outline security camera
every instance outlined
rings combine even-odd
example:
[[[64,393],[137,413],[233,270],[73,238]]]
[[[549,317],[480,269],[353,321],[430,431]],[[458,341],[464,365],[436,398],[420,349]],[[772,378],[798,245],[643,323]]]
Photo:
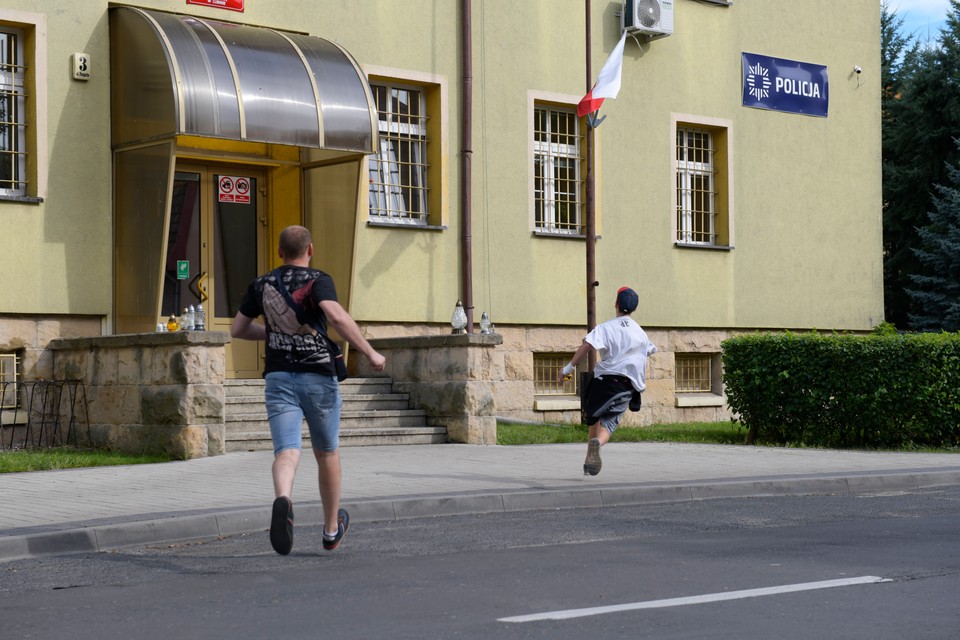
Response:
[[[860,74],[862,73],[862,68],[859,66],[855,66],[854,69],[855,73],[859,75]]]

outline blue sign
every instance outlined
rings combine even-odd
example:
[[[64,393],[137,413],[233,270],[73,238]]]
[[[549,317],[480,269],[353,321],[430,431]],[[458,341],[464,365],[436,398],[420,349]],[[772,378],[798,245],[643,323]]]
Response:
[[[743,78],[742,97],[743,106],[823,117],[827,117],[829,87],[827,70],[825,66],[747,53],[742,53],[742,74]]]

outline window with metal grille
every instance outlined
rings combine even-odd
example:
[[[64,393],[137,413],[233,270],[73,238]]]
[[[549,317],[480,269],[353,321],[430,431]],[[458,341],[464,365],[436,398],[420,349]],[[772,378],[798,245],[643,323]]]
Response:
[[[537,106],[534,110],[534,130],[533,134],[535,231],[556,234],[581,234],[581,187],[580,168],[581,164],[579,119],[574,110]]]
[[[559,380],[563,367],[573,358],[573,353],[534,353],[534,390],[537,395],[577,395],[577,376],[576,372],[567,380]]]
[[[676,353],[675,358],[675,392],[680,393],[711,393],[713,389],[713,355],[696,353]]]
[[[715,170],[713,135],[708,130],[694,128],[678,127],[676,132],[677,138],[676,148],[677,162],[676,186],[677,190],[677,240],[683,243],[712,245],[716,243],[715,219],[716,205]]]
[[[25,131],[26,125],[24,79],[26,74],[21,31],[7,27],[0,27],[0,195],[26,196],[26,166]]]
[[[420,88],[389,84],[370,84],[377,108],[379,127],[379,153],[369,161],[369,214],[372,220],[401,224],[426,225],[428,220],[427,173],[427,117],[423,92]]]
[[[4,353],[0,355],[0,408],[15,408],[19,405],[18,374],[19,359],[17,355],[12,353]]]

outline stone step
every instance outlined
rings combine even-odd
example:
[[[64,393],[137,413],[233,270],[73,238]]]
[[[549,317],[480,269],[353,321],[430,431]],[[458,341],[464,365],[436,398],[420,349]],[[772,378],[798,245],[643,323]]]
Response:
[[[416,444],[442,444],[447,442],[446,427],[388,428],[355,428],[341,428],[340,441],[341,446],[411,445]],[[227,452],[271,450],[272,446],[269,432],[259,431],[235,432],[232,437],[227,439],[225,446]],[[304,447],[308,447],[310,443],[309,433],[304,431],[303,440]]]
[[[341,394],[345,396],[356,394],[388,394],[392,393],[393,380],[388,377],[371,377],[367,378],[350,378],[340,383]],[[262,399],[263,395],[264,383],[263,379],[227,379],[224,384],[225,394],[227,398],[246,395],[251,395]]]
[[[405,409],[409,408],[409,395],[391,393],[387,394],[366,393],[362,394],[342,394],[344,410],[378,410]],[[246,395],[226,397],[227,414],[246,414],[252,412],[263,411],[265,400],[263,396]]]
[[[400,411],[367,411],[341,412],[341,429],[355,426],[385,428],[392,426],[414,427],[426,425],[427,414],[421,410],[404,410]],[[228,438],[234,433],[239,431],[260,430],[269,432],[269,428],[266,413],[257,414],[251,414],[227,418],[225,422],[226,433]]]
[[[341,383],[343,406],[341,413],[341,445],[430,444],[447,442],[445,427],[428,426],[426,411],[409,408],[409,394],[392,392],[392,379],[384,377],[370,378],[350,378]],[[268,450],[272,448],[264,400],[264,381],[260,379],[228,380],[225,384],[225,434],[227,451]],[[304,440],[309,443],[309,435],[304,423]]]

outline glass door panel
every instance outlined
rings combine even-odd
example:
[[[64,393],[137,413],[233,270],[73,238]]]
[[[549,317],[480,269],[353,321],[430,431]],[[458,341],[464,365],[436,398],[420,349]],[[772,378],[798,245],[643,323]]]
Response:
[[[214,226],[214,235],[217,239],[214,248],[214,260],[217,272],[224,274],[214,282],[215,313],[217,317],[233,319],[249,283],[259,275],[258,262],[258,225],[257,208],[255,202],[249,203],[221,202],[217,201],[215,205]],[[251,191],[256,192],[256,178],[250,178]],[[226,176],[214,176],[219,181]]]
[[[214,240],[208,249],[211,271],[218,276],[210,280],[211,311],[208,315],[209,329],[228,332],[249,284],[265,267],[263,235],[258,186],[261,177],[258,173],[235,171],[231,169],[229,174],[219,173],[212,174],[211,184],[213,188],[211,226],[211,236]],[[226,364],[228,377],[259,377],[262,372],[263,343],[240,340],[235,340],[228,346]]]
[[[180,165],[175,175],[169,227],[162,307],[164,318],[174,315],[181,316],[186,306],[203,304],[206,330],[228,332],[249,283],[266,268],[264,226],[261,221],[263,201],[257,186],[265,179],[261,171]],[[258,378],[262,372],[263,343],[235,339],[226,346],[226,377],[231,378]]]
[[[164,284],[161,308],[161,314],[164,320],[171,315],[179,316],[187,305],[196,305],[202,302],[201,297],[191,291],[190,284],[193,278],[199,279],[198,275],[201,264],[200,201],[201,174],[193,172],[175,172],[167,243],[167,252],[164,270]]]

